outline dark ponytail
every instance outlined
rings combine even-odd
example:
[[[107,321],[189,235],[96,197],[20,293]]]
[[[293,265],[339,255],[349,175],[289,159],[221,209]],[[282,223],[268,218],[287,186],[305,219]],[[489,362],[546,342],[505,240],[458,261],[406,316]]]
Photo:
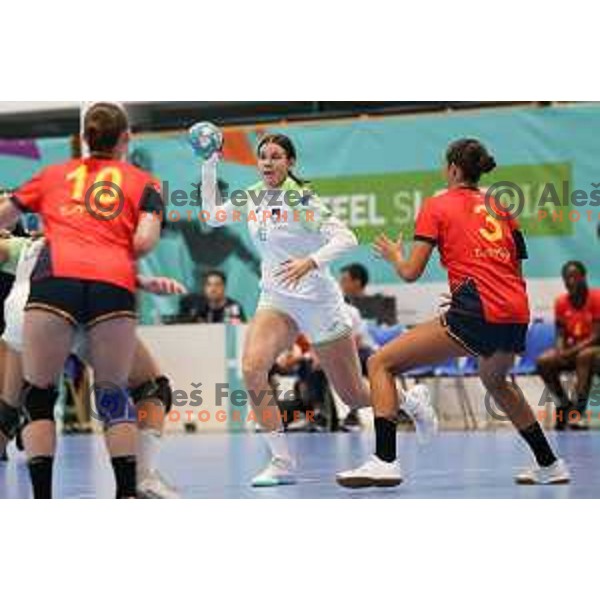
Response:
[[[92,154],[109,154],[113,152],[118,144],[120,139],[123,134],[129,131],[129,124],[127,115],[121,107],[115,104],[107,103],[97,103],[90,108],[85,115],[84,122],[84,138]]]
[[[477,185],[483,175],[492,172],[497,166],[495,159],[487,150],[481,142],[475,139],[462,139],[451,144],[447,152],[447,160],[448,166],[455,165],[461,169],[465,182],[470,184]]]
[[[269,134],[262,137],[258,145],[257,152],[259,156],[264,147],[269,144],[274,144],[281,147],[286,154],[288,160],[292,160],[297,161],[297,152],[293,143],[289,137],[282,134]],[[301,187],[310,185],[311,181],[300,179],[291,169],[288,173],[289,178],[293,180],[298,185]]]

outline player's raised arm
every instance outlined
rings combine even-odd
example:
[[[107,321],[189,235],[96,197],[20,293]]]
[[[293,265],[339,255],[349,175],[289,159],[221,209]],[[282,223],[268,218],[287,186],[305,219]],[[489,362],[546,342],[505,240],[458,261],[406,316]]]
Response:
[[[203,122],[195,125],[189,130],[189,140],[196,157],[202,160],[201,173],[201,194],[205,216],[205,221],[211,228],[219,228],[236,220],[234,216],[246,211],[245,207],[235,205],[229,201],[225,202],[219,189],[218,172],[218,165],[220,161],[224,143],[224,138],[222,133],[214,124]]]
[[[213,228],[219,228],[235,221],[234,214],[240,214],[244,209],[244,207],[237,207],[230,201],[224,202],[219,189],[218,180],[218,165],[220,161],[220,157],[218,153],[214,153],[209,159],[203,162],[201,170],[202,174],[201,191],[203,205],[203,209],[207,214],[207,218],[206,223]]]

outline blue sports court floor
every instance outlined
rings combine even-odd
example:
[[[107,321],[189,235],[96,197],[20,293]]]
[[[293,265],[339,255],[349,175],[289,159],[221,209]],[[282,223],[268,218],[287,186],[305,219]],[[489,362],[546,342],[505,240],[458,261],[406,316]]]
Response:
[[[362,498],[413,499],[500,498],[537,499],[600,498],[600,433],[569,433],[553,436],[553,440],[572,469],[574,482],[571,486],[551,488],[519,488],[511,482],[516,471],[530,462],[529,454],[516,435],[510,432],[482,433],[443,433],[429,447],[419,447],[413,434],[399,434],[399,446],[406,478],[405,485],[395,490],[349,491],[338,487],[335,482],[335,472],[359,465],[372,451],[373,438],[368,434],[291,434],[290,443],[299,456],[300,482],[298,486],[254,491],[247,483],[264,465],[267,455],[260,435],[173,436],[165,438],[160,464],[165,475],[177,485],[185,498],[300,499],[338,498],[345,499]],[[60,498],[112,498],[112,474],[99,437],[62,437],[54,492]],[[11,462],[0,465],[0,498],[27,498],[29,494],[28,478],[23,456],[17,456],[11,446]]]

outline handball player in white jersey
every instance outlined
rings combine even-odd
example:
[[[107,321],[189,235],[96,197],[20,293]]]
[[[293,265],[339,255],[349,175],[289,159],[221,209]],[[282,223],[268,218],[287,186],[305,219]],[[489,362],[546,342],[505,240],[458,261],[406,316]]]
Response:
[[[209,225],[216,227],[237,223],[246,224],[262,259],[261,299],[247,335],[243,360],[244,380],[258,420],[267,434],[266,438],[273,459],[266,469],[254,479],[253,486],[266,487],[296,483],[295,462],[289,451],[280,414],[268,384],[268,374],[280,354],[290,348],[301,332],[310,339],[327,378],[342,400],[352,409],[370,406],[368,386],[363,379],[353,333],[352,320],[339,287],[328,267],[331,262],[357,247],[357,238],[345,225],[331,214],[306,184],[294,175],[297,153],[292,141],[284,135],[268,135],[261,140],[258,147],[258,170],[262,180],[247,191],[245,200],[241,201],[233,195],[228,202],[222,202],[217,185],[217,166],[221,156],[217,152],[202,164],[202,187],[203,209],[210,214]],[[257,205],[262,191],[262,202]]]

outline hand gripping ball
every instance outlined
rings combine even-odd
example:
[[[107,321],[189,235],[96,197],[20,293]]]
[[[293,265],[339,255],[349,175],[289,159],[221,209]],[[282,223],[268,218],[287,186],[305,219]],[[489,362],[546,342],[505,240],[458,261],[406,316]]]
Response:
[[[208,160],[214,154],[222,150],[224,142],[224,138],[222,133],[217,126],[207,122],[202,122],[194,125],[189,131],[189,139],[194,152],[198,157],[204,160]]]

